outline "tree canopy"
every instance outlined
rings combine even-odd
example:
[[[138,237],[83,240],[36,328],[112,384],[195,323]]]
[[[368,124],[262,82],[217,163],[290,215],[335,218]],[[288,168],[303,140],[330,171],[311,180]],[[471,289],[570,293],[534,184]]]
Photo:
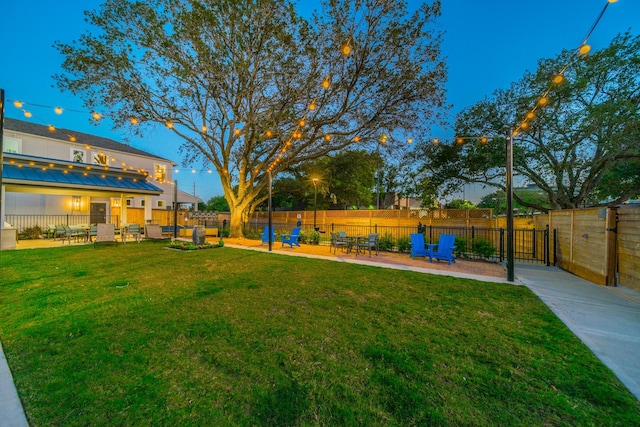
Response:
[[[265,198],[269,172],[274,176],[288,168],[355,145],[368,149],[383,143],[389,150],[407,143],[407,136],[423,132],[432,124],[441,123],[444,104],[445,67],[440,55],[440,33],[432,26],[440,12],[440,2],[424,3],[410,15],[403,0],[325,0],[322,11],[308,21],[299,16],[290,0],[185,0],[107,0],[98,10],[85,14],[94,31],[83,34],[72,44],[56,44],[65,59],[62,73],[56,76],[59,87],[80,96],[88,108],[105,111],[113,118],[116,128],[130,128],[141,135],[147,125],[164,125],[181,138],[185,164],[200,162],[217,170],[231,213],[231,236],[242,235],[242,223]]]
[[[420,173],[429,177],[442,192],[454,191],[464,183],[478,183],[505,190],[505,137],[507,130],[521,128],[513,143],[514,183],[533,184],[545,194],[545,200],[521,198],[516,192],[513,199],[522,206],[542,210],[579,207],[585,205],[617,204],[640,194],[640,38],[624,34],[616,37],[608,47],[570,62],[575,53],[566,51],[554,59],[541,60],[536,73],[527,73],[508,89],[497,90],[491,97],[465,109],[456,116],[455,134],[463,138],[460,143],[446,144],[423,141],[413,155],[420,165]],[[535,118],[519,125],[548,89],[548,105],[535,109]],[[568,63],[561,82],[550,87],[551,80]],[[483,135],[490,137],[484,144],[480,139]]]

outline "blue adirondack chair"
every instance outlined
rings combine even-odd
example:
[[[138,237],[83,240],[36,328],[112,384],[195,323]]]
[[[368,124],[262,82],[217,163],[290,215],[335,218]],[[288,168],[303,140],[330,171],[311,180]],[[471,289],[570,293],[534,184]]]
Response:
[[[269,237],[270,235],[272,244],[275,240],[276,235],[273,226],[269,227],[270,226],[266,226],[263,233],[260,234],[262,243],[268,243],[269,241]]]
[[[292,249],[294,244],[299,247],[300,247],[300,243],[299,245],[298,240],[300,233],[300,229],[299,227],[295,227],[290,234],[284,234],[280,237],[282,237],[282,246],[283,248],[285,244],[289,244]]]
[[[424,236],[420,233],[410,234],[411,242],[411,250],[410,254],[411,258],[420,257],[424,257],[428,256],[428,251],[425,246]]]
[[[455,246],[454,244],[455,240],[455,235],[445,234],[440,234],[439,244],[428,244],[429,248],[426,255],[432,263],[432,258],[436,258],[438,260],[444,260],[448,261],[448,265],[450,265],[452,261],[455,263],[455,257],[453,253]]]

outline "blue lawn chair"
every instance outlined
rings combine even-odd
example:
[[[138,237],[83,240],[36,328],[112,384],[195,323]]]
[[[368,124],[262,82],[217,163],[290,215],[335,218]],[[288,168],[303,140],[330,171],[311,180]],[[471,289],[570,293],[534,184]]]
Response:
[[[410,254],[411,258],[420,257],[424,257],[428,256],[428,251],[425,246],[424,235],[420,233],[410,235],[411,241],[411,250]]]
[[[269,241],[269,236],[271,236],[271,242],[272,244],[275,240],[276,235],[273,226],[269,227],[270,226],[266,226],[263,233],[260,234],[262,243],[268,243]]]
[[[284,234],[280,237],[282,237],[282,246],[283,248],[285,244],[289,244],[292,249],[294,244],[299,247],[301,246],[298,242],[299,237],[300,233],[300,227],[295,227],[297,228],[293,228],[292,232],[289,234]]]
[[[450,265],[452,261],[455,263],[455,257],[453,253],[455,246],[454,244],[455,240],[455,235],[441,234],[438,244],[428,244],[429,248],[427,251],[427,255],[432,263],[432,258],[436,258],[438,260],[444,260],[448,261],[448,265]]]

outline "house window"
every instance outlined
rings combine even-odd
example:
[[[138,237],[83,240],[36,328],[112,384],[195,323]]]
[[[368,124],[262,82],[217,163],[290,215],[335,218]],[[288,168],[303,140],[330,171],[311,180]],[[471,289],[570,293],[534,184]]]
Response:
[[[133,200],[131,199],[126,199],[126,206],[129,207],[133,205]]]
[[[92,155],[92,163],[95,164],[103,166],[108,166],[109,164],[109,156],[102,152],[93,152]]]
[[[160,208],[164,208],[165,206],[165,201],[163,200],[158,200],[157,203],[157,207]]]
[[[141,206],[144,207],[145,205],[145,201],[143,198],[141,201]]]
[[[22,154],[22,141],[21,139],[9,137],[5,136],[3,142],[4,140],[4,147],[3,151],[7,153],[11,153]]]
[[[84,150],[79,149],[75,148],[71,148],[71,161],[74,162],[85,163],[86,153],[86,151]]]
[[[166,181],[166,165],[156,164],[154,166],[154,180],[162,182]]]

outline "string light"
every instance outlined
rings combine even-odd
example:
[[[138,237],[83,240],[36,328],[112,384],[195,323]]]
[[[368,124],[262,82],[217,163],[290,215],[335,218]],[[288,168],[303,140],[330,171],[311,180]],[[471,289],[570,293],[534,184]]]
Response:
[[[62,114],[63,110],[61,107],[55,107],[54,110],[55,114],[59,114],[58,115]]]

